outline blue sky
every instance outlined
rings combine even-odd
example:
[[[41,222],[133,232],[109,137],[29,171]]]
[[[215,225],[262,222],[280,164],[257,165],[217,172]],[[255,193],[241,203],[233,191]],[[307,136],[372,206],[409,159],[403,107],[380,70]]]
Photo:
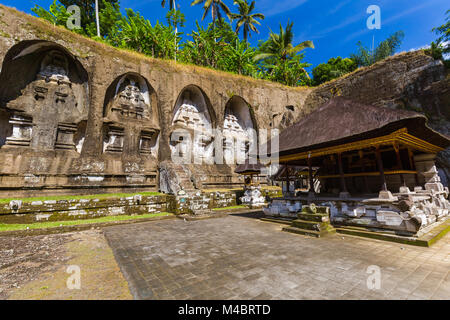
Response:
[[[361,40],[366,46],[371,46],[374,35],[376,44],[396,31],[403,30],[405,35],[400,51],[407,51],[411,49],[423,47],[436,39],[436,35],[432,33],[431,29],[444,23],[445,13],[450,7],[449,0],[364,0],[360,1],[348,0],[256,0],[256,11],[265,14],[266,18],[259,27],[260,34],[253,34],[251,42],[256,44],[259,39],[266,39],[271,29],[276,32],[279,30],[279,24],[286,25],[288,19],[294,22],[295,42],[300,42],[306,40],[313,40],[316,49],[305,49],[305,60],[314,66],[336,56],[346,57],[357,50],[356,43]],[[165,17],[167,10],[161,7],[161,0],[121,0],[121,7],[134,9],[142,14],[153,23],[159,20],[165,22]],[[190,7],[191,0],[176,0],[186,17],[186,26],[182,31],[188,34],[194,27],[196,19],[200,20],[202,15],[202,6]],[[47,9],[53,0],[0,0],[0,3],[31,13],[31,8],[37,3]],[[366,21],[369,16],[366,12],[368,5],[378,5],[381,9],[381,30],[367,30]],[[238,11],[231,0],[224,0],[233,11]],[[209,15],[205,20],[205,24],[210,21]]]

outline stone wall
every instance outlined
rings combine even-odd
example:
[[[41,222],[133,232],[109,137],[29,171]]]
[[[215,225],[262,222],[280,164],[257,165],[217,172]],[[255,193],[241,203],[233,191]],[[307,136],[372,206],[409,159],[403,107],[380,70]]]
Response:
[[[90,199],[45,200],[41,201],[31,201],[13,200],[8,203],[0,204],[0,223],[27,223],[87,219],[107,216],[130,215],[139,215],[152,213],[169,212],[172,205],[167,195],[152,196],[138,195],[127,197],[126,198]]]
[[[241,185],[242,181],[234,172],[234,166],[209,164],[211,143],[214,139],[207,131],[215,128],[226,129],[225,145],[230,146],[229,136],[241,135],[244,140],[239,147],[243,153],[250,138],[249,129],[285,128],[334,96],[341,95],[361,102],[387,107],[412,109],[427,114],[434,129],[449,134],[449,78],[443,64],[419,52],[404,53],[315,88],[291,88],[272,83],[204,68],[155,59],[93,41],[10,8],[0,5],[0,63],[2,67],[0,75],[0,196],[13,195],[19,196],[37,193],[98,193],[100,188],[105,192],[155,190],[160,188],[159,172],[161,163],[169,163],[163,168],[173,168],[166,176],[176,175],[186,186],[182,189],[222,188]],[[206,127],[204,135],[191,146],[170,139],[176,128],[184,128],[194,132]],[[187,150],[195,151],[193,157],[205,160],[204,164],[174,169],[170,162],[173,154],[185,154]],[[437,159],[440,168],[450,168],[448,154]]]
[[[223,128],[230,104],[237,99],[247,108],[254,128],[269,128],[275,125],[274,119],[287,111],[300,110],[311,88],[288,88],[280,85],[203,68],[154,59],[124,50],[119,50],[77,35],[65,29],[52,26],[44,21],[0,5],[0,62],[2,69],[0,76],[0,146],[0,188],[5,192],[14,189],[16,194],[26,194],[33,190],[76,193],[98,192],[99,188],[115,191],[119,189],[158,190],[158,163],[171,158],[170,136],[174,129],[179,106],[194,104],[194,113],[199,110],[210,123],[211,128]],[[216,185],[224,186],[229,181],[237,181],[233,166],[226,165],[218,166],[205,164],[206,182],[214,176]],[[242,121],[248,123],[248,117]]]

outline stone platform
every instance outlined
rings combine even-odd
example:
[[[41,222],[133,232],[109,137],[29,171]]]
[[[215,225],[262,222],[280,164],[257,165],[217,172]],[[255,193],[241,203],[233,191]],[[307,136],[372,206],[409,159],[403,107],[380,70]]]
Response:
[[[448,219],[435,226],[423,235],[419,237],[408,237],[391,233],[382,232],[378,231],[371,231],[366,228],[349,226],[336,227],[336,231],[339,233],[353,236],[363,237],[380,240],[395,242],[405,244],[425,247],[429,247],[434,244],[440,239],[444,237],[450,230],[450,219]]]
[[[198,221],[185,221],[178,219],[105,228],[104,232],[135,299],[363,299],[448,299],[450,292],[448,251],[450,243],[448,234],[431,248],[426,248],[349,236],[335,235],[317,239],[280,231],[282,227],[274,223],[264,223],[258,219],[259,215],[251,216],[229,215],[223,218]],[[380,267],[381,279],[380,290],[367,288],[368,267],[374,265]]]
[[[330,234],[337,232],[330,223],[329,212],[329,207],[316,207],[315,205],[305,206],[302,208],[302,212],[297,214],[298,219],[292,221],[291,226],[282,228],[282,230],[288,232],[311,236],[320,238]]]

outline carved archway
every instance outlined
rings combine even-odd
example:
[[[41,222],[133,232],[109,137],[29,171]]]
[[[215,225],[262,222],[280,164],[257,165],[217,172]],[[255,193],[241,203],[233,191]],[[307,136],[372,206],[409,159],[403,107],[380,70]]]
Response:
[[[159,113],[156,92],[145,78],[140,74],[133,72],[129,72],[116,78],[108,88],[105,97],[103,114],[104,116],[104,138],[103,151],[109,153],[133,155],[149,155],[157,158],[158,154],[158,142],[160,129],[159,124]]]
[[[87,120],[89,103],[89,93],[88,74],[79,61],[65,48],[54,42],[38,40],[30,41],[23,41],[11,48],[5,56],[0,77],[0,83],[5,84],[0,87],[0,108],[2,109],[0,122],[9,124],[9,128],[1,131],[0,143],[4,143],[6,147],[29,147],[35,150],[68,150],[81,151],[85,129],[83,122]]]
[[[233,96],[227,103],[225,109],[225,114],[223,126],[223,149],[225,163],[231,165],[244,163],[249,154],[250,151],[257,150],[257,126],[251,109],[248,103],[240,96]]]
[[[214,138],[213,131],[216,127],[216,117],[209,99],[202,89],[194,85],[189,85],[182,90],[177,99],[172,114],[170,144],[172,158],[183,159],[183,163],[199,163],[212,164],[214,161]]]

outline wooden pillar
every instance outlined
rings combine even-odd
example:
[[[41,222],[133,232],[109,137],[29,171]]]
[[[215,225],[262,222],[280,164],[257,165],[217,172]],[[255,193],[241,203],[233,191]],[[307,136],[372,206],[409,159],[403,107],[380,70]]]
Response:
[[[289,185],[290,187],[289,173],[289,169],[288,165],[285,166],[286,170],[286,189],[287,195],[289,195],[290,189]]]
[[[340,178],[341,188],[341,192],[348,192],[347,190],[346,183],[343,170],[342,157],[342,153],[338,153],[338,165]]]
[[[401,170],[403,170],[403,162],[402,164],[399,148],[400,148],[398,144],[397,143],[393,143],[393,147],[395,151],[396,155],[397,164],[396,164],[398,169]],[[400,174],[400,177],[402,186],[406,186],[406,182],[403,174]]]
[[[410,147],[409,149],[408,147],[408,153],[410,164],[411,169],[416,171],[416,169],[413,157],[413,152]],[[415,183],[417,187],[419,184],[419,180],[417,172],[414,176],[415,176]]]
[[[384,170],[381,153],[380,150],[380,146],[376,146],[376,156],[378,168],[380,173],[381,187],[382,191],[387,191],[387,185],[385,177]]]
[[[308,162],[309,184],[309,192],[315,192],[314,187],[314,182],[312,168],[312,162],[311,158],[308,158]]]
[[[363,150],[359,150],[358,152],[360,159],[360,164],[363,172],[363,174],[366,170],[363,158],[364,157],[364,153]],[[364,188],[366,193],[369,193],[370,191],[368,183],[368,180],[366,175],[363,176],[364,182]]]

